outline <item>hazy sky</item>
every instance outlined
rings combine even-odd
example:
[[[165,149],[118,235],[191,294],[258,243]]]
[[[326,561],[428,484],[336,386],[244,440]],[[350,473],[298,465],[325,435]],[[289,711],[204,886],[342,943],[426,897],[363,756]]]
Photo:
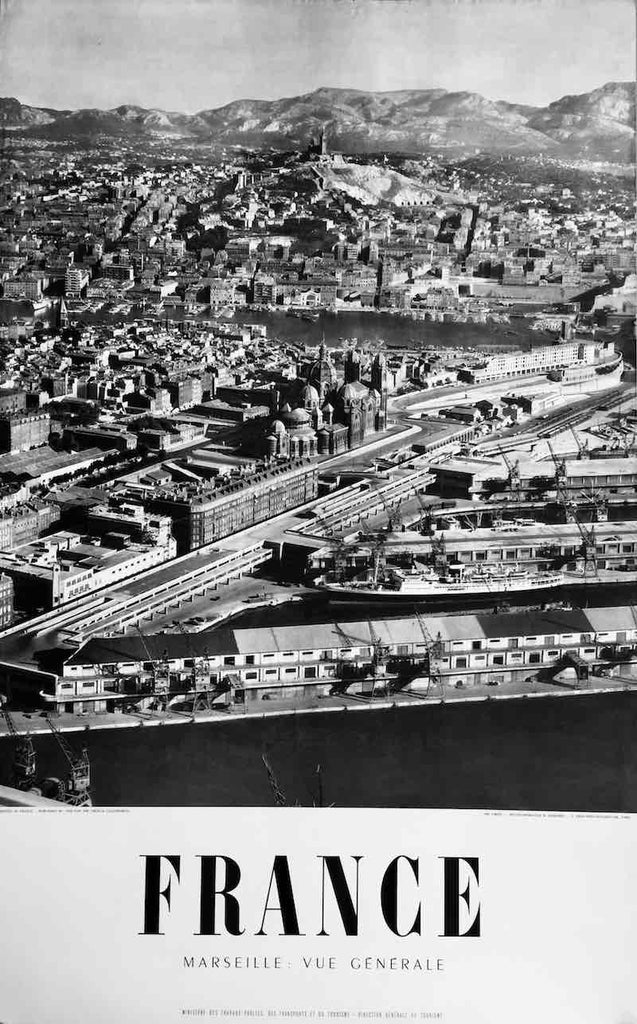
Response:
[[[585,92],[610,80],[630,80],[635,78],[635,12],[632,0],[0,0],[0,95],[15,96],[25,102],[62,108],[88,106],[110,107],[126,102],[192,112],[242,98],[273,98],[307,92],[324,85],[376,90],[437,87],[480,92],[489,97],[542,105],[567,93]]]

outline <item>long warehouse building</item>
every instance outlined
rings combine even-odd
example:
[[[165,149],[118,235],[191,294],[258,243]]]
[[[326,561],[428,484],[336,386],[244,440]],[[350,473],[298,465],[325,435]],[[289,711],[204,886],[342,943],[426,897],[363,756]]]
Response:
[[[221,703],[251,705],[264,699],[313,697],[326,694],[349,678],[359,690],[361,674],[371,668],[375,642],[383,646],[388,671],[414,680],[430,675],[430,656],[443,689],[484,684],[508,684],[539,674],[549,679],[565,665],[592,671],[596,666],[630,660],[637,654],[637,618],[633,607],[622,608],[530,610],[524,613],[458,615],[421,618],[412,616],[380,620],[336,623],[331,621],[309,624],[252,628],[221,627],[205,633],[92,638],[70,656],[57,677],[34,673],[32,689],[44,688],[42,699],[53,709],[71,712],[113,710],[132,699],[153,695],[158,676],[167,681],[168,700],[203,688],[217,693]]]

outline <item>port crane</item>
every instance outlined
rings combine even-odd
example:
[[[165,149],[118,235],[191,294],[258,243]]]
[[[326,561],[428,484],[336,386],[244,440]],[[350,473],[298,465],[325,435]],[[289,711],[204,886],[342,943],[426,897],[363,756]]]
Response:
[[[373,701],[375,694],[375,688],[378,676],[386,662],[389,652],[389,647],[383,644],[374,627],[372,622],[368,618],[368,626],[372,643],[372,687],[369,700]]]
[[[82,747],[81,753],[77,755],[70,746],[63,734],[53,723],[47,715],[46,721],[58,744],[69,766],[69,774],[66,785],[60,794],[61,801],[77,807],[91,805],[90,786],[90,763],[86,747]]]
[[[416,497],[419,505],[423,513],[423,517],[418,524],[420,533],[424,535],[430,535],[435,532],[435,523],[431,508],[425,504],[419,491],[416,491]]]
[[[386,662],[389,651],[388,647],[382,643],[371,622],[368,619],[368,627],[370,636],[368,640],[348,634],[338,623],[334,623],[334,629],[348,647],[352,641],[357,645],[362,646],[369,647],[371,642],[371,648],[372,652],[370,666],[372,678],[372,682],[370,694],[370,701],[373,701],[375,694],[378,680],[382,667]]]
[[[554,449],[549,439],[547,438],[547,444],[555,469],[555,478],[556,486],[560,488],[562,486],[566,476],[566,464],[564,459],[558,459]]]
[[[431,636],[423,616],[416,608],[415,613],[424,640],[427,653],[428,667],[428,682],[426,696],[429,696],[432,685],[438,688],[440,695],[441,702],[444,702],[445,698],[442,678],[440,670],[440,661],[443,651],[442,641],[439,632],[435,641]]]
[[[378,491],[377,494],[387,515],[387,530],[391,532],[397,532],[401,529],[403,522],[400,501],[395,504],[390,506],[386,501],[381,491]]]
[[[399,532],[403,525],[403,519],[400,502],[396,503],[398,504],[392,506],[387,509],[388,513],[388,528],[390,532]]]
[[[504,462],[508,472],[507,483],[508,488],[511,493],[513,500],[517,501],[521,500],[521,485],[519,459],[513,464],[502,447],[497,449]]]
[[[289,802],[287,797],[281,788],[278,779],[266,754],[262,753],[261,758],[265,769],[272,794],[276,805],[283,807],[289,806]],[[313,806],[318,807],[324,807],[324,799],[322,773],[322,768],[320,764],[317,764],[314,774],[317,780],[317,797],[313,802]],[[299,806],[297,801],[296,806]]]
[[[274,801],[277,806],[288,806],[287,798],[281,789],[275,774],[267,756],[263,753],[261,758],[265,768],[271,790],[273,795]]]
[[[562,505],[565,515],[565,522],[570,523],[577,522],[576,510],[577,506],[575,501],[568,497],[564,489],[564,483],[566,475],[566,466],[564,458],[559,460],[550,441],[547,438],[547,445],[555,467],[555,486],[558,502]]]
[[[372,555],[372,580],[375,585],[378,581],[382,569],[386,566],[386,545],[385,538],[382,533],[373,533],[361,524],[360,534],[370,546]]]
[[[595,522],[608,522],[608,500],[605,494],[598,488],[591,486],[580,492],[580,498],[589,505],[592,505]]]
[[[577,517],[575,521],[582,540],[582,545],[581,549],[584,562],[584,574],[587,575],[591,569],[594,575],[597,575],[597,563],[596,540],[594,526],[592,524],[589,530]]]
[[[574,427],[570,424],[569,429],[575,441],[578,453],[577,459],[583,459],[589,456],[589,450],[588,441],[582,442],[576,433]]]
[[[14,754],[12,766],[12,783],[15,788],[21,791],[28,791],[35,788],[36,766],[36,755],[31,736],[28,732],[25,736],[20,736],[17,731],[11,715],[5,705],[6,698],[2,698],[2,713],[7,725],[10,734],[14,741]]]
[[[145,635],[139,624],[134,627],[140,638],[147,657],[152,679],[152,687],[153,693],[159,697],[165,703],[167,699],[170,685],[170,673],[169,664],[164,652],[160,658],[158,659],[152,654]]]
[[[193,712],[198,710],[198,703],[203,700],[203,710],[211,710],[210,663],[207,647],[200,656],[194,648],[190,634],[181,622],[178,622],[178,629],[186,639],[192,663],[191,676],[191,682],[194,693],[193,698]]]
[[[333,569],[336,579],[340,581],[345,577],[347,566],[347,546],[342,538],[333,537],[330,549],[332,555],[333,565]]]
[[[432,535],[431,542],[431,553],[433,565],[435,570],[439,576],[446,576],[448,569],[448,555],[444,533],[441,533]]]

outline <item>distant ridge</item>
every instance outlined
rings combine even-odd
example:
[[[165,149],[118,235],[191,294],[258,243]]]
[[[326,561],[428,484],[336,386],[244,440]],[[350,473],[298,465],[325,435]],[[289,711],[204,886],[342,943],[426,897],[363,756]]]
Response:
[[[591,92],[563,97],[543,108],[486,99],[477,93],[438,89],[379,92],[324,87],[303,95],[270,101],[245,99],[190,115],[126,104],[109,110],[85,109],[61,111],[24,105],[14,98],[0,98],[0,124],[29,135],[52,140],[87,140],[94,137],[145,138],[167,137],[285,149],[303,147],[326,125],[332,147],[347,152],[382,150],[416,152],[443,150],[459,154],[476,151],[528,155],[543,153],[557,157],[626,162],[635,161],[635,83],[610,82]]]

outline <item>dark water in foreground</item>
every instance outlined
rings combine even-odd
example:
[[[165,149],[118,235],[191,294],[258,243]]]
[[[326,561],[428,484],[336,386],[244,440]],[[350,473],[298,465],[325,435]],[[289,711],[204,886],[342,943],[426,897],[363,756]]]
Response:
[[[266,753],[289,803],[310,806],[317,800],[316,765],[321,764],[325,805],[371,807],[436,807],[637,812],[637,693],[620,693],[585,697],[557,697],[368,711],[350,711],[223,723],[94,731],[87,734],[92,766],[94,800],[97,805],[273,805],[273,799],[260,755]],[[63,774],[65,764],[51,736],[36,736],[40,774]],[[0,742],[0,776],[8,781],[11,741]],[[68,734],[69,743],[79,748],[81,734]]]

